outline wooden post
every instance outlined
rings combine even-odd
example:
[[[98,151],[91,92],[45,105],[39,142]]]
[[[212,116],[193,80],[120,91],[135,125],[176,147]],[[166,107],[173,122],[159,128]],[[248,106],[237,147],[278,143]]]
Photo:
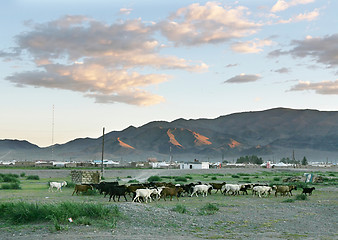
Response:
[[[105,128],[103,128],[102,144],[102,151],[101,166],[101,177],[103,177],[104,171],[103,158],[104,160],[104,142]]]

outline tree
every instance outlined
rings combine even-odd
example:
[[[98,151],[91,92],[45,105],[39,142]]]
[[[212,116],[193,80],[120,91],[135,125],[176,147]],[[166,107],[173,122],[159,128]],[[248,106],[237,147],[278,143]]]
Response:
[[[236,162],[237,163],[247,163],[258,164],[262,164],[263,162],[262,158],[260,158],[254,155],[250,156],[247,156],[238,158]]]
[[[285,158],[285,157],[281,159],[280,162],[282,162],[286,164],[300,164],[300,161],[299,160],[295,160],[288,158],[290,157]]]
[[[301,164],[304,165],[308,165],[308,162],[305,156],[304,156],[302,161]]]

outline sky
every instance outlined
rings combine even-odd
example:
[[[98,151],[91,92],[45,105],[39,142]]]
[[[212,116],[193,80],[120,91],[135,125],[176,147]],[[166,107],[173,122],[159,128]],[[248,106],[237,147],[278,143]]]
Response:
[[[215,118],[233,113],[264,110],[279,107],[298,109],[315,109],[323,111],[338,111],[338,105],[338,1],[328,0],[274,0],[212,1],[174,0],[166,1],[148,0],[142,1],[132,0],[50,0],[46,1],[32,0],[0,1],[0,27],[1,31],[0,46],[0,139],[11,139],[26,140],[41,147],[62,144],[77,138],[96,138],[101,136],[104,127],[106,132],[120,131],[130,126],[139,127],[151,121],[172,121],[179,118],[190,119]]]

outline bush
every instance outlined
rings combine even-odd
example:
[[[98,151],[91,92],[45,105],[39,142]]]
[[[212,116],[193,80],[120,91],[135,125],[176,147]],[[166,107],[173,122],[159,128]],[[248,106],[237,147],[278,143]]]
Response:
[[[280,181],[282,179],[279,177],[274,177],[273,180],[276,181]]]
[[[16,183],[3,184],[1,185],[1,189],[21,189],[21,185],[20,187],[19,183],[15,182]]]
[[[161,179],[160,177],[155,175],[156,176],[152,176],[147,179],[148,182],[155,182],[162,181],[162,177]]]
[[[171,210],[179,213],[183,213],[181,214],[186,213],[187,213],[187,210],[185,206],[180,204],[178,204]]]
[[[20,174],[20,177],[25,177],[26,175],[24,172]]]
[[[307,183],[303,182],[296,182],[289,185],[294,185],[298,188],[296,189],[300,188],[303,188],[308,187]]]
[[[210,179],[215,180],[217,180],[217,178],[218,177],[214,176]]]
[[[19,178],[19,176],[15,174],[0,174],[0,181],[3,182],[7,182],[18,183],[21,181],[17,178]]]
[[[72,182],[67,182],[67,185],[64,187],[69,188],[75,188],[76,183]],[[49,182],[48,185],[49,187]]]
[[[177,182],[187,182],[187,178],[180,176],[176,177],[173,179]]]
[[[185,178],[192,180],[194,178],[190,175],[185,175]]]
[[[37,175],[29,175],[29,177],[28,175],[26,179],[29,180],[40,180],[39,176]]]
[[[161,178],[166,179],[173,179],[175,177],[171,176],[161,176]]]
[[[219,210],[218,206],[214,205],[216,204],[209,203],[205,205],[204,205],[199,212],[200,215],[210,215],[214,214]]]
[[[241,177],[237,175],[233,175],[230,177],[235,178],[239,178]]]
[[[133,180],[129,180],[128,183],[139,183],[139,181],[135,179],[131,179]]]
[[[295,199],[298,200],[307,200],[307,195],[303,194],[299,194],[295,196]]]
[[[239,173],[236,175],[243,176],[250,176],[250,174],[246,173]]]

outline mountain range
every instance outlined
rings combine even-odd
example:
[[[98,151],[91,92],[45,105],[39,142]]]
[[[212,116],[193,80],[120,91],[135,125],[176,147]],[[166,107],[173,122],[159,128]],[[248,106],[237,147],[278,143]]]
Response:
[[[145,161],[149,158],[157,158],[157,160],[190,161],[195,160],[215,162],[225,160],[232,162],[241,156],[256,155],[266,160],[278,161],[284,157],[294,158],[301,160],[304,156],[310,161],[325,161],[338,162],[338,111],[299,110],[284,108],[275,108],[270,110],[237,113],[226,115],[213,119],[178,119],[171,122],[161,121],[153,121],[139,127],[131,126],[121,131],[113,131],[104,135],[104,158],[125,162],[136,161]],[[56,144],[52,146],[42,148],[26,141],[12,140],[5,139],[0,141],[0,160],[70,160],[83,161],[101,159],[102,153],[102,137],[97,138],[78,138],[64,144]]]

